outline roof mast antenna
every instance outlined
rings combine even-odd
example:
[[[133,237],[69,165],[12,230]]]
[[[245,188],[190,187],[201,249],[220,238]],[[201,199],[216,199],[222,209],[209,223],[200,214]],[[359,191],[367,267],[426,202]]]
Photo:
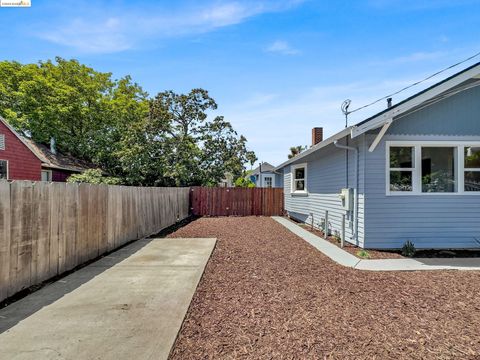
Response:
[[[349,110],[348,110],[352,100],[348,99],[344,101],[341,106],[342,113],[345,115],[345,128],[349,127],[348,126],[348,115],[350,114]]]

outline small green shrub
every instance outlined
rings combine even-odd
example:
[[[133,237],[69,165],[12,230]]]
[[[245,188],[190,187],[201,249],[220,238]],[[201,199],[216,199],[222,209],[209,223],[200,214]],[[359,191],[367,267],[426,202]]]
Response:
[[[235,187],[248,188],[253,188],[255,187],[255,183],[253,183],[250,179],[246,179],[242,177],[239,177],[235,182]]]
[[[415,246],[413,242],[409,240],[407,240],[403,246],[402,249],[402,255],[408,257],[412,257],[415,255],[416,251]]]
[[[366,259],[370,258],[370,255],[367,250],[362,249],[362,250],[357,251],[356,255],[361,258]]]

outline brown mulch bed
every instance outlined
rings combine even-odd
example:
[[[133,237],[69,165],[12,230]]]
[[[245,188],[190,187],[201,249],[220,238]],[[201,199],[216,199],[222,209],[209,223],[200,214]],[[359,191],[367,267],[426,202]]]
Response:
[[[401,254],[397,252],[393,251],[388,251],[376,250],[368,249],[369,259],[404,259],[405,257]],[[357,254],[362,249],[357,246],[351,244],[345,241],[343,249],[344,250],[357,257],[360,258]],[[321,237],[323,240],[323,231],[316,229],[304,224],[296,223],[300,226],[306,230],[310,231],[311,233]],[[340,243],[332,236],[330,236],[326,239],[334,245],[340,247]]]
[[[480,273],[455,271],[411,272],[368,272],[350,269],[336,264],[275,221],[267,217],[227,218],[201,218],[174,232],[170,237],[218,237],[218,242],[195,294],[183,325],[171,354],[171,359],[380,359],[480,359]]]
[[[426,249],[418,249],[413,257],[416,258],[465,258],[480,257],[480,250],[476,249],[453,249],[449,250],[445,249],[444,250]],[[403,259],[408,258],[401,254],[401,250],[383,250],[367,249],[368,255],[369,255],[368,259]],[[297,222],[292,219],[289,219],[306,230],[324,239],[324,233],[320,230],[303,223]],[[356,254],[362,249],[345,241],[343,250],[344,250],[357,257],[362,258]],[[326,240],[340,248],[340,242],[336,240],[333,236],[329,236]]]
[[[399,259],[404,258],[399,252],[391,251],[385,251],[368,249],[367,251],[369,255],[369,259]],[[360,258],[357,254],[362,249],[345,241],[343,249],[353,255]],[[324,239],[324,233],[320,230],[319,230],[305,224],[296,223],[300,226],[310,232]],[[330,236],[326,238],[329,242],[339,247],[340,247],[340,244],[334,237]]]

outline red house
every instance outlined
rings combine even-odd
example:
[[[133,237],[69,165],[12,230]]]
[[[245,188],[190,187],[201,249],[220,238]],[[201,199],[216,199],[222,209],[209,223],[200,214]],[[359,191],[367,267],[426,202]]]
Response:
[[[53,143],[50,148],[44,145],[36,143],[29,139],[18,134],[4,119],[0,117],[0,179],[15,180],[52,181],[65,182],[69,176],[76,173],[80,173],[88,169],[96,168],[93,164],[77,159],[71,156],[60,154],[54,148]]]

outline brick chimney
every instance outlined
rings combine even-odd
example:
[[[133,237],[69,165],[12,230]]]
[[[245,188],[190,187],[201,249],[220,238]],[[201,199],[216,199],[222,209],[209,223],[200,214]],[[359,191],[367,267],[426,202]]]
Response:
[[[312,146],[316,145],[317,144],[322,141],[323,141],[323,127],[316,127],[312,129]]]

